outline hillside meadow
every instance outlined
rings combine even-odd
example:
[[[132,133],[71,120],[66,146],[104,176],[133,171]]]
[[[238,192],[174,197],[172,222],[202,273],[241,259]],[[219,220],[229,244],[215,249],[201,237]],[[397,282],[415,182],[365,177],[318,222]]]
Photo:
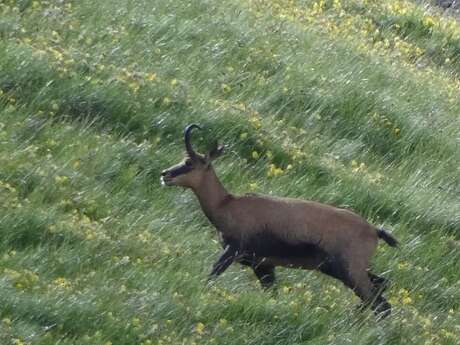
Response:
[[[0,345],[141,344],[373,344],[458,344],[460,333],[460,23],[421,1],[323,0],[236,0],[133,1],[1,0],[0,5]],[[392,316],[378,322],[371,312],[357,312],[358,299],[339,282],[315,272],[278,268],[276,289],[263,292],[251,270],[234,264],[215,283],[207,284],[207,275],[220,250],[217,237],[190,190],[160,187],[160,172],[183,158],[183,128],[190,123],[199,123],[206,129],[193,135],[194,146],[204,153],[215,139],[227,145],[227,153],[213,164],[226,187],[236,194],[251,192],[305,198],[355,210],[371,222],[389,229],[401,243],[397,250],[380,243],[372,269],[392,281],[386,295],[393,306]]]

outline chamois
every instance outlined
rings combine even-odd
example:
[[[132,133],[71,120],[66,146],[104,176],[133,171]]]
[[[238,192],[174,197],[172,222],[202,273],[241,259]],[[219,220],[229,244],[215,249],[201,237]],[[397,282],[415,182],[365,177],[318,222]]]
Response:
[[[316,270],[341,281],[361,299],[364,306],[370,305],[376,314],[381,312],[384,317],[391,312],[391,305],[381,296],[388,284],[387,280],[370,272],[369,267],[370,258],[376,249],[379,237],[392,247],[397,246],[397,240],[389,233],[370,224],[360,216],[348,210],[312,201],[261,195],[251,193],[239,196],[229,193],[220,182],[213,169],[211,162],[222,154],[224,147],[216,142],[210,152],[205,155],[195,152],[190,142],[191,132],[194,128],[201,129],[197,124],[191,124],[186,127],[184,133],[186,156],[181,162],[161,172],[161,181],[163,185],[191,188],[197,197],[202,209],[209,220],[216,228],[223,250],[221,256],[213,266],[209,278],[214,278],[220,275],[234,262],[251,267],[264,289],[271,287],[275,280],[275,267],[280,266]]]

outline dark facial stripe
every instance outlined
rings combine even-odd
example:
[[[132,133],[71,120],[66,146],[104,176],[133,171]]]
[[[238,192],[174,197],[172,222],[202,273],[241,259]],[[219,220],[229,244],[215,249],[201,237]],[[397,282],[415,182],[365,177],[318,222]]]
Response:
[[[175,177],[180,175],[185,174],[189,172],[193,169],[191,166],[183,165],[179,167],[169,171],[171,177]]]

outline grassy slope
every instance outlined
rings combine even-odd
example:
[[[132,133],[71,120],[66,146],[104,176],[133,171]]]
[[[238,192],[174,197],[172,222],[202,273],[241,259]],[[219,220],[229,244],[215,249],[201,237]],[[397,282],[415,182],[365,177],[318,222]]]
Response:
[[[0,3],[0,285],[0,343],[5,344],[207,344],[345,344],[454,343],[459,336],[459,281],[460,151],[458,145],[460,122],[460,25],[408,2],[332,1],[140,1],[112,1],[4,1]],[[248,190],[309,198],[352,208],[375,223],[392,229],[402,244],[398,251],[382,245],[374,261],[375,271],[384,273],[393,283],[387,294],[394,305],[394,316],[376,324],[372,316],[355,314],[356,298],[337,282],[312,272],[279,269],[278,294],[263,293],[251,273],[236,266],[229,269],[213,286],[205,286],[206,274],[219,249],[214,234],[190,192],[159,188],[158,172],[181,159],[183,126],[193,121],[205,124],[209,130],[195,141],[203,151],[214,137],[230,145],[227,155],[215,165],[227,188],[238,193]]]

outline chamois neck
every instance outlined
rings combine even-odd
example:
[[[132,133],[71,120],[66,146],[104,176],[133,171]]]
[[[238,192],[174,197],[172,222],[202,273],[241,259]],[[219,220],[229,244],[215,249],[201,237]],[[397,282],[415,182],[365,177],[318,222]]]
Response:
[[[228,198],[229,194],[222,184],[217,176],[214,171],[212,167],[209,167],[205,175],[197,186],[192,187],[193,191],[197,197],[204,212],[208,218],[212,220],[212,215],[224,201]]]

